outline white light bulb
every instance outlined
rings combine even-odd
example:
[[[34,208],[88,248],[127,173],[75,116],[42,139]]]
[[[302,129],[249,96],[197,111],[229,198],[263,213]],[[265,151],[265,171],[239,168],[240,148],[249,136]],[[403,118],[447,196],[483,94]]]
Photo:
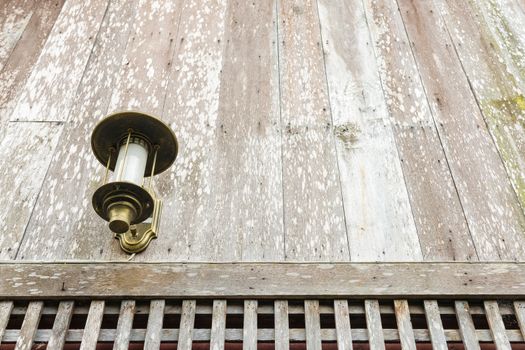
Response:
[[[121,181],[130,182],[140,186],[142,186],[148,155],[148,151],[145,145],[137,139],[132,138],[127,148],[127,155],[126,152],[126,145],[124,144],[120,147],[114,173],[114,181]],[[124,163],[124,167],[121,171],[123,161]]]

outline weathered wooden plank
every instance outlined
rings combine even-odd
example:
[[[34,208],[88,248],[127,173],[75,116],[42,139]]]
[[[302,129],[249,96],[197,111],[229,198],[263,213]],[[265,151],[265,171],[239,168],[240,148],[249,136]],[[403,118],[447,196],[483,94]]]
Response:
[[[99,298],[146,297],[159,298],[170,297],[267,297],[271,299],[310,297],[334,297],[415,298],[420,297],[444,299],[452,297],[485,297],[519,299],[524,297],[525,269],[521,263],[376,263],[305,264],[275,263],[218,263],[214,264],[162,263],[151,264],[129,263],[61,263],[57,264],[19,263],[0,263],[0,275],[3,279],[0,289],[0,298],[64,298],[95,297]],[[113,281],[122,281],[119,285]]]
[[[436,260],[440,261],[451,260],[477,260],[477,256],[448,164],[447,157],[444,152],[419,74],[418,68],[413,56],[401,16],[396,1],[380,1],[366,0],[365,5],[366,15],[377,60],[379,73],[388,109],[393,120],[393,129],[396,142],[402,162],[402,166],[424,260]]]
[[[425,300],[424,302],[425,316],[429,331],[433,349],[438,350],[447,350],[448,348],[447,344],[444,330],[440,314],[439,306],[436,300]]]
[[[492,336],[497,349],[500,350],[511,350],[511,345],[507,336],[505,326],[501,315],[499,309],[497,301],[491,301],[484,301],[484,305],[487,319],[489,324]]]
[[[344,204],[350,251],[351,261],[405,261],[422,260],[421,251],[394,136],[381,85],[373,49],[370,43],[370,36],[362,0],[333,1],[323,0],[319,2],[320,19],[332,116],[335,130],[335,138]]]
[[[113,350],[122,350],[127,349],[130,341],[130,336],[132,328],[133,320],[135,312],[135,300],[124,300],[121,304],[121,309],[119,317],[115,336]]]
[[[179,328],[180,332],[178,338],[177,345],[177,349],[182,350],[191,350],[193,337],[195,316],[196,312],[196,300],[184,300],[182,304],[181,320]]]
[[[281,95],[283,186],[284,214],[285,218],[285,248],[287,260],[312,261],[348,261],[350,257],[346,230],[344,220],[344,213],[329,97],[327,88],[316,1],[283,0],[278,2],[279,60]]]
[[[401,348],[404,350],[416,350],[416,345],[411,321],[409,308],[407,300],[394,300],[394,304],[396,320],[398,330],[401,344]]]
[[[430,107],[438,124],[438,129],[473,238],[479,258],[483,260],[517,260],[525,258],[525,246],[524,242],[525,218],[499,155],[477,105],[450,38],[439,12],[430,1],[413,2],[406,0],[400,0],[399,5],[414,52],[426,93],[431,99]]]
[[[516,318],[523,337],[525,340],[525,302],[519,301],[517,301],[513,303]]]
[[[53,350],[60,350],[64,347],[66,336],[73,313],[74,303],[73,301],[63,301],[59,303],[58,310],[54,322],[51,335],[46,349]]]
[[[275,350],[289,350],[289,337],[290,329],[289,331],[288,301],[284,300],[276,300],[274,303],[274,311],[275,333],[274,337],[275,339]]]
[[[80,350],[95,350],[98,342],[102,321],[104,314],[105,306],[105,302],[100,300],[95,300],[91,302],[86,322],[82,336],[80,347]]]
[[[380,314],[379,305],[378,300],[365,300],[365,312],[370,349],[375,350],[385,350],[385,343],[383,331]]]
[[[59,16],[56,21],[39,58],[35,65],[19,98],[10,118],[11,121],[68,121],[72,104],[75,98],[76,92],[89,58],[108,4],[107,0],[72,0],[65,3]]]
[[[160,348],[161,334],[163,327],[164,310],[165,306],[165,300],[152,300],[150,303],[150,308],[149,312],[147,329],[145,341],[144,345],[144,349],[153,350]]]
[[[55,260],[59,258],[66,259],[99,259],[108,256],[106,246],[111,243],[115,243],[107,229],[106,223],[97,216],[92,207],[91,200],[93,193],[100,184],[103,174],[103,169],[93,155],[90,143],[90,136],[98,120],[105,115],[112,91],[116,88],[116,81],[121,77],[117,73],[123,63],[123,57],[129,34],[130,23],[133,18],[134,2],[121,0],[111,2],[103,22],[75,100],[72,107],[70,122],[66,124],[54,157],[49,167],[48,174],[42,186],[46,190],[41,193],[26,231],[27,240],[20,250],[19,259]],[[62,244],[68,241],[72,244]]]
[[[210,339],[210,350],[224,350],[225,337],[226,317],[226,300],[214,300],[213,304],[212,325]]]
[[[35,301],[29,303],[25,317],[21,327],[20,332],[16,341],[15,350],[31,350],[37,330],[40,319],[43,306],[43,302],[39,301]]]
[[[466,350],[479,350],[480,348],[477,336],[475,327],[471,316],[469,312],[469,307],[468,302],[464,301],[456,301],[455,304],[456,314],[462,340]]]
[[[13,302],[11,301],[4,301],[0,302],[0,345],[2,342],[3,336],[4,336],[9,319],[13,308]]]
[[[476,2],[460,2],[440,0],[440,9],[453,42],[472,90],[505,166],[509,177],[522,207],[525,207],[525,132],[523,128],[525,115],[525,109],[523,97],[525,92],[520,85],[519,78],[513,75],[513,68],[508,66],[496,36],[491,33]]]
[[[334,300],[334,312],[336,329],[337,339],[337,345],[339,350],[352,350],[352,337],[350,321],[348,306],[348,300]]]
[[[63,125],[56,123],[38,123],[29,122],[25,123],[9,123],[4,137],[0,143],[0,164],[5,165],[0,168],[0,188],[3,194],[0,198],[0,219],[6,229],[0,236],[0,260],[14,259],[20,246],[28,221],[31,216],[36,201],[42,188],[42,184],[50,161],[62,130]],[[49,241],[50,236],[44,238]]]
[[[307,348],[313,350],[321,350],[322,346],[321,339],[321,329],[319,307],[319,300],[305,300],[304,303],[305,312],[304,314],[305,318],[305,322],[306,344]]]
[[[0,3],[0,72],[2,70],[11,53],[16,45],[32,16],[35,4],[34,0],[5,0]]]
[[[0,140],[4,137],[5,126],[17,101],[17,96],[22,89],[33,68],[34,64],[37,60],[48,36],[59,14],[65,0],[41,0],[35,2],[32,15],[16,45],[11,52],[0,73]]]
[[[257,332],[258,328],[257,323],[257,310],[258,304],[257,300],[245,300],[244,303],[243,326],[243,350],[257,350]]]

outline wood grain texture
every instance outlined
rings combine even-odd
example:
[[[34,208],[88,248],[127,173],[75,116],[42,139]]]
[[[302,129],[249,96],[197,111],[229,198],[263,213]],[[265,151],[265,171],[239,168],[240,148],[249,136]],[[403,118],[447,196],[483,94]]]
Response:
[[[193,337],[196,308],[196,300],[183,300],[182,306],[181,319],[179,329],[179,335],[177,343],[177,349],[182,350],[191,350]]]
[[[348,0],[338,2],[323,0],[319,2],[320,19],[332,116],[335,131],[335,138],[344,204],[351,260],[356,261],[406,261],[423,260],[416,229],[390,119],[381,85],[363,5],[362,0]]]
[[[438,350],[447,350],[448,348],[445,334],[440,313],[440,309],[437,300],[424,300],[425,317],[429,331],[433,349]]]
[[[516,318],[518,322],[518,325],[521,331],[521,333],[525,340],[525,302],[521,301],[517,301],[513,303]]]
[[[488,300],[484,301],[484,305],[486,313],[487,320],[489,324],[492,336],[497,349],[500,350],[511,350],[511,345],[507,336],[505,326],[501,315],[499,309],[497,301]]]
[[[63,301],[59,303],[58,309],[53,325],[52,332],[47,345],[46,349],[53,350],[59,350],[63,349],[65,342],[66,338],[66,334],[68,330],[71,319],[73,315],[74,301]]]
[[[416,346],[412,324],[410,316],[410,312],[409,307],[407,300],[394,300],[394,304],[396,321],[400,339],[401,347],[404,350],[416,350]]]
[[[217,296],[232,298],[239,297],[257,297],[275,299],[286,297],[343,297],[416,298],[420,297],[444,299],[452,297],[484,297],[518,299],[524,297],[525,269],[523,264],[511,263],[401,263],[359,264],[345,263],[335,264],[243,263],[197,264],[179,263],[151,264],[129,263],[77,263],[41,264],[19,263],[15,264],[1,263],[0,274],[5,282],[0,285],[0,298],[78,298],[87,297],[106,298],[138,297],[165,298],[187,297],[191,298]]]
[[[319,300],[304,300],[304,309],[306,341],[306,348],[314,350],[321,350],[322,346],[321,339],[321,329],[319,307]]]
[[[11,301],[1,301],[0,304],[0,343],[1,345],[6,329],[7,325],[9,321],[13,307],[13,302]]]
[[[257,321],[257,310],[258,304],[257,300],[244,300],[243,326],[243,350],[257,350],[257,334],[258,330]]]
[[[150,303],[150,308],[148,317],[148,321],[146,335],[144,345],[144,349],[151,350],[159,349],[161,340],[161,334],[163,330],[163,324],[165,304],[165,300],[152,300]]]
[[[3,139],[0,143],[0,164],[5,165],[0,168],[0,188],[3,194],[0,198],[0,219],[7,228],[0,237],[0,260],[14,259],[20,246],[28,222],[32,214],[35,203],[41,191],[44,178],[63,127],[63,125],[56,123],[29,123],[9,123]],[[50,239],[46,236],[45,241]]]
[[[431,101],[430,106],[438,124],[438,128],[471,233],[480,260],[518,260],[525,257],[525,244],[523,244],[525,227],[525,219],[502,162],[481,114],[439,12],[430,1],[414,2],[407,0],[400,0],[399,5],[427,95]]]
[[[275,350],[289,350],[289,331],[289,314],[288,301],[284,300],[276,300],[274,303],[274,311],[275,333]]]
[[[215,153],[215,135],[218,117],[221,75],[224,45],[225,23],[227,14],[228,2],[221,0],[208,1],[204,0],[185,1],[181,8],[179,29],[175,42],[177,46],[173,59],[163,114],[163,120],[171,125],[179,141],[179,152],[176,162],[171,168],[156,179],[157,187],[163,198],[163,212],[170,215],[163,215],[157,249],[149,249],[136,258],[146,261],[173,260],[209,260],[212,256],[216,257],[215,251],[231,257],[236,255],[236,250],[230,241],[226,243],[214,245],[214,230],[211,230],[212,216],[221,211],[215,204],[211,196],[214,189],[213,175],[220,161]]]
[[[225,339],[226,317],[226,307],[227,303],[226,300],[214,300],[213,304],[212,325],[210,339],[210,350],[223,350],[224,348]]]
[[[278,2],[279,58],[281,97],[283,185],[286,260],[309,261],[348,261],[350,257],[344,218],[344,214],[332,120],[326,80],[316,2],[312,1],[283,0]]]
[[[477,256],[448,164],[434,120],[404,26],[395,1],[376,1],[368,0],[364,2],[367,21],[376,55],[381,84],[393,125],[393,130],[400,158],[424,260],[428,261],[477,260]]]
[[[83,332],[80,346],[80,350],[95,350],[97,346],[101,327],[102,321],[104,314],[105,306],[105,302],[98,300],[93,300],[90,305],[88,314],[84,328],[84,332]]]
[[[350,321],[350,317],[348,307],[348,300],[334,300],[334,311],[335,323],[337,338],[337,346],[339,350],[352,350],[352,337]]]
[[[112,1],[104,18],[98,36],[72,108],[70,122],[66,124],[46,178],[42,186],[46,190],[41,193],[28,226],[25,244],[20,249],[18,259],[31,259],[54,260],[60,257],[64,259],[99,259],[109,255],[105,246],[111,243],[115,243],[103,220],[99,218],[92,208],[91,199],[93,193],[100,184],[103,174],[103,168],[94,157],[90,143],[90,135],[98,120],[104,116],[107,110],[111,94],[119,77],[118,71],[123,64],[123,56],[128,38],[130,22],[133,17],[133,2],[120,0]],[[53,236],[53,241],[47,238]]]
[[[4,0],[0,5],[0,71],[1,71],[28,24],[33,14],[35,2],[34,0]]]
[[[382,324],[380,315],[379,304],[377,300],[365,300],[365,312],[369,342],[370,350],[385,350],[385,343]]]
[[[21,327],[20,332],[16,341],[15,350],[31,350],[35,337],[43,308],[43,302],[39,301],[34,301],[29,303],[24,320]]]
[[[457,319],[463,344],[466,350],[479,350],[480,348],[479,342],[476,334],[476,330],[471,316],[469,312],[469,307],[468,302],[464,301],[455,301],[455,306]]]
[[[115,336],[113,350],[121,350],[128,349],[132,327],[135,311],[135,300],[124,300],[121,304],[120,314],[119,317]]]
[[[21,92],[16,105],[10,118],[11,121],[68,121],[72,104],[89,58],[108,4],[107,0],[72,0],[65,3],[59,16],[56,21],[39,58],[35,64],[24,88]]]

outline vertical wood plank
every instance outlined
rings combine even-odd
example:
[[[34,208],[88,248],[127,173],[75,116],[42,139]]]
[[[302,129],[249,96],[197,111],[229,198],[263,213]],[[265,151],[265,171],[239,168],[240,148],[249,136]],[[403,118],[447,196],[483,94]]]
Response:
[[[103,301],[95,300],[91,302],[86,322],[84,329],[80,346],[80,350],[95,350],[97,346],[101,325],[104,314],[105,302]]]
[[[179,329],[179,336],[177,344],[177,350],[191,350],[192,348],[193,332],[194,328],[196,305],[196,300],[185,300],[182,302],[182,306],[181,319]]]
[[[337,341],[337,345],[339,350],[352,350],[352,338],[350,321],[350,317],[348,307],[348,300],[334,300],[334,308],[335,322]]]
[[[11,121],[67,121],[76,92],[89,58],[108,4],[108,0],[70,0],[65,3],[62,10],[30,75],[10,118]]]
[[[402,170],[401,162],[381,85],[362,0],[333,1],[327,0],[318,1],[331,110],[335,131],[335,137],[346,219],[346,223],[350,245],[350,255],[353,261],[406,261],[421,260],[422,256],[414,220]]]
[[[124,300],[121,304],[120,312],[118,321],[117,326],[115,339],[113,349],[116,350],[124,350],[128,348],[135,310],[135,301],[131,300]]]
[[[382,1],[364,0],[367,21],[371,34],[383,91],[388,109],[393,120],[393,129],[401,160],[402,166],[424,260],[448,261],[453,260],[477,260],[476,252],[448,164],[427,98],[402,20],[396,1]]]
[[[165,305],[165,300],[151,300],[150,305],[148,320],[146,333],[144,345],[144,349],[151,350],[160,349],[161,335],[163,328],[164,311]]]
[[[0,3],[0,72],[2,70],[11,53],[16,45],[32,16],[34,9],[35,1],[31,0],[5,0]]]
[[[255,300],[245,300],[244,303],[243,326],[243,350],[257,350],[257,312],[258,302]]]
[[[525,340],[525,302],[521,301],[516,301],[512,304],[514,305],[514,309],[517,321],[523,337]]]
[[[276,300],[274,303],[274,311],[275,333],[275,350],[289,350],[289,328],[288,305],[288,301],[284,300]]]
[[[425,300],[424,303],[426,321],[428,326],[429,331],[433,349],[438,350],[447,350],[448,348],[441,318],[438,303],[436,300]]]
[[[50,338],[46,349],[53,350],[61,350],[64,346],[66,338],[66,334],[73,314],[74,305],[74,301],[63,301],[59,303],[58,309],[53,326]]]
[[[377,300],[365,300],[365,314],[367,325],[369,344],[371,350],[385,350],[385,345],[380,313],[379,304]]]
[[[43,309],[43,302],[38,301],[34,301],[29,303],[20,331],[20,334],[15,347],[15,350],[31,350],[37,330],[40,319]]]
[[[316,1],[279,0],[278,14],[281,100],[283,184],[286,254],[287,260],[348,261],[350,257],[344,217],[344,212],[329,98],[327,89]]]
[[[90,136],[98,120],[106,114],[111,94],[120,76],[118,73],[123,63],[123,57],[129,35],[130,23],[133,19],[134,1],[117,0],[112,1],[105,16],[96,42],[72,108],[70,122],[66,124],[54,157],[49,167],[48,174],[42,186],[46,190],[41,193],[26,231],[27,239],[20,249],[19,258],[42,260],[71,259],[105,259],[108,255],[106,246],[116,242],[100,232],[108,232],[107,225],[94,211],[90,200],[94,192],[101,182],[104,169],[93,156],[90,141]],[[60,244],[69,240],[72,245]],[[48,240],[49,235],[56,239]]]
[[[480,348],[472,318],[470,314],[468,302],[464,301],[455,301],[455,307],[456,315],[459,326],[460,333],[466,350],[479,350]]]
[[[394,306],[397,325],[398,330],[401,344],[401,348],[404,350],[416,350],[416,345],[411,321],[410,314],[409,306],[407,300],[394,300]]]
[[[489,325],[494,342],[498,350],[511,350],[511,345],[507,336],[505,327],[499,308],[497,301],[484,301],[484,306],[485,312]]]
[[[320,312],[319,311],[319,300],[305,300],[304,303],[305,330],[306,336],[306,345],[307,349],[312,350],[321,350],[322,346],[321,337]]]
[[[525,238],[522,233],[525,229],[525,218],[500,157],[486,126],[443,21],[432,1],[422,1],[398,0],[399,6],[414,52],[426,93],[431,101],[430,105],[438,126],[441,138],[473,238],[479,258],[483,260],[517,260],[525,258]]]
[[[0,343],[1,345],[2,341],[13,307],[13,302],[9,301],[3,301],[1,302],[0,303]]]
[[[225,337],[226,315],[226,307],[227,303],[226,300],[214,300],[213,305],[212,322],[212,326],[210,340],[210,350],[224,350]]]

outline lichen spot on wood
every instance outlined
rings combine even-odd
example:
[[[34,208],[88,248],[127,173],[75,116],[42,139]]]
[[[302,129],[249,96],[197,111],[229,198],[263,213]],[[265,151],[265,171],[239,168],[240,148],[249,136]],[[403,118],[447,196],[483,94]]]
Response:
[[[349,122],[335,127],[335,135],[338,139],[342,141],[346,149],[352,148],[352,145],[356,143],[359,139],[359,135],[361,131],[358,125],[354,123]]]

